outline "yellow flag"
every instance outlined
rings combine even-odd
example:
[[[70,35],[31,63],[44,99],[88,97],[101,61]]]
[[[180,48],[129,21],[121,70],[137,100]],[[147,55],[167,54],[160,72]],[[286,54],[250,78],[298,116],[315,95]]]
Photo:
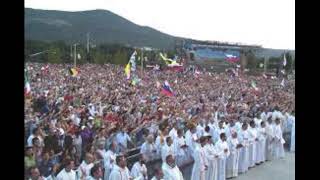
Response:
[[[125,69],[125,73],[127,77],[127,79],[130,79],[130,71],[131,67],[130,62],[126,65]]]

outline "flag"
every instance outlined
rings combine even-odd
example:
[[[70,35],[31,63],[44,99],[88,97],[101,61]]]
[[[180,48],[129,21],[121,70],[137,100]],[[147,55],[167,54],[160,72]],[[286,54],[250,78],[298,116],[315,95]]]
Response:
[[[284,65],[285,67],[287,63],[286,59],[286,56],[284,55],[283,67]]]
[[[136,69],[136,64],[135,57],[137,53],[138,52],[134,51],[130,58],[129,62],[131,63],[131,71],[135,71]]]
[[[165,81],[163,85],[161,93],[166,95],[169,96],[174,96],[173,92],[168,82],[169,81]]]
[[[234,63],[235,62],[239,61],[240,59],[240,58],[231,54],[225,54],[226,58],[225,59],[226,61]]]
[[[251,85],[255,90],[256,88],[256,84],[253,80],[251,83]]]
[[[284,78],[281,83],[281,86],[285,87],[283,86],[285,86],[284,82],[285,84],[284,80]]]
[[[78,74],[78,70],[75,68],[70,68],[69,70],[71,75],[74,77],[76,77]]]
[[[29,80],[28,75],[27,69],[25,69],[25,86],[24,91],[25,95],[29,95],[31,91],[31,88]]]
[[[126,65],[125,69],[125,73],[127,77],[127,79],[130,79],[130,71],[131,67],[130,62]]]

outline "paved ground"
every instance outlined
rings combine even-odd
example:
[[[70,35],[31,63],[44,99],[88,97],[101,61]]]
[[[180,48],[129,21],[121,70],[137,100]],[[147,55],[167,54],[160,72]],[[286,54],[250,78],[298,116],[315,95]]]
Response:
[[[295,180],[295,154],[293,153],[286,152],[286,157],[283,159],[275,160],[267,162],[264,163],[249,170],[247,173],[239,175],[237,178],[233,178],[230,180],[271,180],[269,179],[276,180]],[[185,180],[190,180],[192,171],[192,165],[191,165],[182,170],[183,175]]]

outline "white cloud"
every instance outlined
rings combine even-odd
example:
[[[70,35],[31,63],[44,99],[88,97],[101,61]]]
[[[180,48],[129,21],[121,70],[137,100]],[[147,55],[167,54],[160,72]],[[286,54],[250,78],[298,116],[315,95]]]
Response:
[[[161,31],[172,35],[204,40],[213,40],[245,43],[262,45],[269,48],[284,48],[295,49],[295,4],[294,0],[196,0],[106,0],[37,0],[25,0],[25,7],[29,7],[39,9],[46,9],[72,11],[99,9],[104,9],[109,10],[137,24],[152,27]]]

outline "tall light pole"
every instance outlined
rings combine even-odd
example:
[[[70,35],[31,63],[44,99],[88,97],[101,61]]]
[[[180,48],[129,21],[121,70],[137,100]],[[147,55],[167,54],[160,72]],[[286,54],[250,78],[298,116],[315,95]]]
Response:
[[[76,68],[76,62],[77,56],[76,51],[76,47],[78,44],[79,43],[75,43],[74,46],[74,68]]]
[[[141,50],[141,66],[142,70],[141,68],[142,71],[141,71],[143,75],[143,47]]]

